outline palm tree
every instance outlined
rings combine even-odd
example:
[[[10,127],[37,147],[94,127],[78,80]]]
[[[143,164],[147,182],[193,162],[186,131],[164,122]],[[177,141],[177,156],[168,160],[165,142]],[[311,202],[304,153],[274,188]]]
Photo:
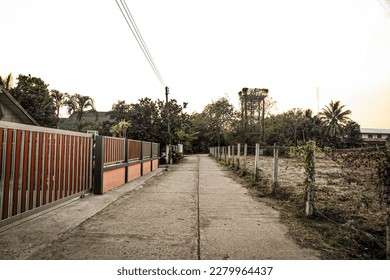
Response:
[[[59,120],[60,115],[60,111],[61,107],[66,106],[69,96],[67,93],[62,93],[57,90],[51,90],[50,93],[50,97],[52,98],[52,102],[55,108],[57,117]],[[57,129],[58,127],[58,122],[57,124]]]
[[[75,94],[71,96],[70,96],[68,100],[66,101],[66,105],[68,108],[68,114],[72,114],[75,113],[77,114],[76,118],[78,123],[78,131],[81,131],[84,125],[82,122],[83,116],[85,112],[90,111],[95,112],[96,119],[97,121],[97,114],[95,106],[94,101],[91,97],[87,96],[83,96],[79,94]]]
[[[6,76],[8,77],[2,78],[0,75],[0,87],[1,85],[4,89],[9,90],[13,87],[13,76],[11,72],[10,74]]]
[[[115,124],[117,125],[112,126],[109,131],[112,135],[114,137],[116,137],[119,133],[120,135],[121,130],[118,124]]]
[[[335,144],[336,139],[339,137],[343,138],[344,134],[344,128],[346,123],[351,119],[347,116],[351,114],[350,110],[343,111],[345,105],[340,105],[340,101],[335,102],[331,101],[329,105],[322,109],[322,112],[318,113],[324,125],[324,132],[325,136],[332,138]]]
[[[69,97],[70,96],[66,93],[62,93],[57,90],[52,90],[51,89],[50,94],[51,99],[52,97],[54,108],[55,106],[57,118],[58,116],[59,118],[61,106],[62,107],[67,105],[67,101]]]
[[[130,125],[130,122],[128,122],[123,119],[118,123],[119,130],[120,128],[120,133],[121,133],[123,138],[126,138],[126,132]]]

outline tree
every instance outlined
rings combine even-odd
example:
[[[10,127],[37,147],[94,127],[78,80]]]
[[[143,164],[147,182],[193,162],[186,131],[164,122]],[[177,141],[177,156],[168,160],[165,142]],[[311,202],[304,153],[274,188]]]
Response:
[[[345,136],[344,140],[347,148],[359,146],[362,144],[362,139],[360,131],[360,125],[352,120],[349,120],[346,124],[344,130]]]
[[[127,120],[122,119],[118,124],[118,127],[120,132],[120,136],[124,138],[126,138],[126,132],[130,125],[130,122],[125,121]]]
[[[19,75],[17,79],[18,81],[17,86],[9,90],[13,96],[22,106],[40,125],[50,127],[56,125],[57,120],[56,111],[51,98],[49,94],[48,86],[41,78],[33,77],[29,74],[28,76],[23,75]]]
[[[10,74],[3,78],[0,75],[0,87],[1,85],[4,89],[9,90],[13,87],[14,83],[13,85],[13,78],[14,80],[12,73],[10,73]]]
[[[208,129],[206,133],[206,137],[210,140],[210,144],[215,143],[213,144],[219,146],[225,142],[224,133],[230,129],[230,125],[234,114],[234,110],[233,106],[226,97],[223,97],[212,103],[206,106],[202,113],[205,118],[205,124]]]
[[[57,90],[50,90],[50,97],[52,98],[54,107],[55,107],[57,117],[59,117],[60,113],[60,109],[65,106],[66,106],[69,96],[67,93],[62,93]]]
[[[118,124],[115,125],[114,125],[110,128],[109,132],[111,133],[113,137],[115,137],[120,134],[121,130]]]
[[[110,112],[109,111],[110,117],[110,119],[114,120],[114,123],[117,123],[124,119],[129,119],[129,114],[131,106],[132,105],[126,104],[124,100],[119,100],[117,103],[112,105],[112,108]]]
[[[168,101],[169,103],[169,111],[170,133],[170,137],[168,133],[168,119],[166,102],[159,100],[157,102],[160,118],[160,123],[159,121],[160,129],[162,132],[161,138],[161,143],[167,144],[169,143],[169,139],[171,137],[171,143],[178,143],[182,142],[182,138],[181,140],[178,133],[180,131],[187,133],[191,132],[190,131],[190,123],[188,114],[183,111],[183,106],[179,105],[175,99],[172,99]]]
[[[166,103],[160,100],[154,101],[149,98],[141,98],[137,103],[127,104],[122,100],[112,106],[112,110],[109,112],[110,117],[113,121],[110,127],[124,120],[130,124],[126,131],[126,136],[129,138],[151,141],[160,143],[164,145],[169,143],[169,136],[168,132]],[[180,136],[176,133],[179,131],[189,132],[189,116],[183,112],[183,107],[178,104],[176,100],[169,100],[170,114],[170,126],[172,141],[174,144],[181,141]]]
[[[75,94],[71,96],[70,96],[68,100],[66,101],[66,105],[68,108],[68,114],[72,114],[76,112],[77,116],[76,118],[78,123],[77,128],[80,132],[85,125],[83,121],[83,115],[84,115],[86,111],[91,111],[97,113],[95,106],[94,101],[91,97],[87,96],[83,96],[79,94]],[[96,115],[96,120],[97,118],[97,114]]]
[[[50,96],[52,99],[53,105],[56,111],[57,119],[57,129],[58,127],[58,122],[60,115],[60,109],[65,106],[66,106],[69,96],[67,93],[62,93],[57,90],[51,90],[50,92]]]
[[[323,122],[324,132],[324,136],[330,138],[332,146],[339,146],[340,141],[344,136],[344,128],[347,122],[350,120],[348,116],[352,111],[348,110],[343,111],[345,105],[340,105],[340,101],[335,102],[331,101],[329,105],[322,109],[322,112],[319,113],[320,117]]]
[[[156,142],[161,139],[160,137],[163,132],[160,127],[160,123],[161,119],[159,113],[157,102],[153,101],[149,98],[141,98],[138,103],[131,104],[126,119],[132,124],[129,128],[127,134],[128,138],[135,139],[143,140],[152,141]]]

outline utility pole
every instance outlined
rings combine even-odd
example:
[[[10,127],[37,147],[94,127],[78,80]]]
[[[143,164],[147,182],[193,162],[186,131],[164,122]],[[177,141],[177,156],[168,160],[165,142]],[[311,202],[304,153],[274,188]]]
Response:
[[[166,85],[165,89],[166,101],[167,119],[167,130],[169,139],[168,144],[167,154],[168,160],[167,162],[169,165],[171,157],[170,156],[171,150],[170,152],[171,141],[170,124],[170,109],[168,97],[169,93],[169,89]]]

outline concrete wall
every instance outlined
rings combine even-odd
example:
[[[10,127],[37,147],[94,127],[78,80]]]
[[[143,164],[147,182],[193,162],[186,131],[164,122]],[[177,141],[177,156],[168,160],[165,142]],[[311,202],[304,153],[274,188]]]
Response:
[[[141,176],[141,163],[137,163],[139,164],[132,165],[127,167],[128,171],[127,182],[131,181]]]
[[[104,171],[103,176],[103,193],[108,191],[121,185],[125,184],[125,167],[117,169],[106,171]]]
[[[146,161],[148,162],[143,162],[142,165],[142,175],[144,175],[151,172],[151,161]]]

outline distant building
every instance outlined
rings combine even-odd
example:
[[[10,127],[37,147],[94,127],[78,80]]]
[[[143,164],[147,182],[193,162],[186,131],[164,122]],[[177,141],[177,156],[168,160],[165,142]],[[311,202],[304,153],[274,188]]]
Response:
[[[39,126],[38,122],[25,110],[7,90],[0,86],[0,121],[12,122],[30,125],[34,125]]]
[[[108,112],[94,112],[88,111],[83,114],[83,116],[81,122],[83,124],[81,132],[86,132],[91,130],[95,130],[95,128],[100,124],[98,123],[103,123],[104,121],[108,121],[110,120],[110,116]],[[78,129],[79,123],[77,119],[77,113],[74,113],[69,116],[69,118],[64,119],[60,119],[58,126],[59,126],[59,129],[75,131],[79,130]]]
[[[364,143],[368,145],[377,145],[375,144],[383,145],[387,143],[385,142],[390,142],[390,129],[381,129],[365,128],[361,128],[361,134],[363,142]]]

